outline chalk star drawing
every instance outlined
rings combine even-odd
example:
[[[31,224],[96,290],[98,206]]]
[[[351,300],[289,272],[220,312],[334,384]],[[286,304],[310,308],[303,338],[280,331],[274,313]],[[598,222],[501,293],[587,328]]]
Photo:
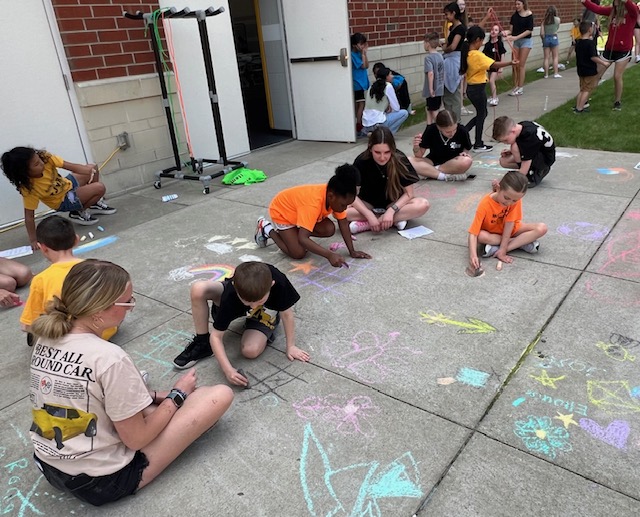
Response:
[[[577,427],[578,423],[573,419],[573,413],[566,415],[559,412],[557,412],[557,416],[553,417],[553,419],[557,419],[563,422],[564,427],[568,429],[571,424],[576,425]]]
[[[160,377],[164,377],[170,373],[174,373],[174,369],[173,358],[183,351],[188,342],[193,338],[193,334],[179,330],[169,329],[161,333],[152,337],[149,342],[151,346],[149,350],[142,352],[132,350],[129,354],[136,357],[136,365],[141,369],[145,369],[144,362],[147,361],[165,368],[165,370]]]
[[[308,420],[318,418],[336,425],[336,431],[343,435],[354,435],[361,434],[368,438],[375,436],[376,432],[369,419],[379,414],[381,410],[368,396],[356,396],[350,397],[346,395],[331,394],[324,397],[311,396],[298,403],[294,403],[293,407],[299,417]]]
[[[564,223],[557,227],[557,231],[559,234],[585,241],[599,241],[605,238],[609,234],[610,230],[609,228],[603,225],[586,222],[576,222],[574,223]]]
[[[607,343],[603,342],[599,342],[595,345],[604,351],[607,356],[614,360],[621,362],[627,361],[634,362],[636,357],[636,356],[630,354],[628,350],[621,346],[617,344]]]
[[[532,375],[528,375],[539,382],[544,386],[547,386],[557,390],[557,386],[554,384],[557,382],[564,379],[566,376],[555,377],[553,378],[549,377],[547,371],[543,369],[541,374],[538,376]]]
[[[486,383],[491,374],[470,368],[464,367],[460,368],[456,376],[456,380],[461,383],[477,388],[481,388],[485,387]]]
[[[587,391],[589,402],[606,412],[612,414],[624,414],[640,412],[640,404],[633,398],[628,381],[587,381]]]
[[[371,266],[371,261],[359,259],[352,259],[347,262],[350,268],[335,268],[328,262],[319,267],[315,266],[309,273],[299,277],[293,277],[293,281],[296,287],[300,288],[309,286],[314,287],[320,292],[329,292],[339,295],[343,295],[339,288],[347,284],[352,283],[363,284],[355,278]]]
[[[485,322],[475,318],[467,317],[466,322],[455,320],[441,313],[437,313],[431,310],[427,310],[426,312],[420,312],[421,319],[428,323],[443,327],[448,325],[451,326],[460,327],[457,333],[460,334],[471,334],[488,333],[497,332],[496,328]]]
[[[313,271],[319,269],[314,264],[313,258],[305,262],[291,262],[291,265],[294,266],[289,272],[293,272],[300,271],[306,275],[308,275]]]
[[[412,363],[411,356],[423,353],[418,350],[404,346],[395,345],[400,332],[390,332],[384,341],[374,333],[367,331],[360,331],[352,338],[351,351],[333,360],[332,365],[337,368],[344,368],[364,382],[371,384],[382,382],[391,374],[403,371],[405,367]]]
[[[568,452],[572,450],[572,446],[569,442],[569,432],[563,427],[553,426],[549,417],[540,417],[529,415],[528,420],[516,421],[515,424],[514,432],[523,442],[526,447],[531,451],[540,453],[546,455],[552,459],[556,458],[558,452]]]
[[[423,491],[420,485],[420,476],[417,463],[410,452],[406,452],[385,466],[378,461],[362,462],[335,469],[331,466],[328,454],[316,436],[309,422],[305,427],[300,459],[299,473],[303,493],[309,513],[314,516],[330,516],[343,515],[353,517],[382,517],[382,511],[378,503],[386,499],[409,498],[418,499],[423,497]],[[354,484],[360,481],[360,486],[356,494],[350,489]]]
[[[630,428],[628,422],[620,420],[613,420],[605,429],[593,420],[586,418],[580,418],[580,427],[595,438],[605,443],[613,446],[621,450],[626,449],[627,442],[630,432]]]
[[[251,389],[242,392],[243,400],[240,401],[244,403],[264,397],[275,396],[280,401],[287,401],[277,390],[296,380],[306,383],[308,382],[302,378],[303,372],[295,375],[287,370],[294,365],[290,364],[282,368],[268,361],[264,361],[276,370],[263,378],[259,378],[249,372],[246,373],[250,381]]]

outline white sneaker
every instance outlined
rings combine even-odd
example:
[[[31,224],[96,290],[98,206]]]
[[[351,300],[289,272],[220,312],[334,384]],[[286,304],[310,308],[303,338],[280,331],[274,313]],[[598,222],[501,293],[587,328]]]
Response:
[[[362,233],[360,232],[370,231],[370,225],[368,221],[353,221],[349,223],[349,228],[351,233],[353,234]]]
[[[533,254],[537,253],[539,249],[540,244],[537,240],[518,248],[528,253]]]
[[[393,225],[399,230],[403,230],[406,228],[407,222],[408,221],[398,221]]]
[[[254,235],[254,239],[256,243],[260,248],[264,248],[267,246],[268,236],[264,229],[269,223],[265,218],[261,216],[257,220],[256,229]]]
[[[544,73],[545,71],[544,67],[541,67],[537,69],[536,72],[539,73]]]
[[[484,246],[484,253],[482,254],[482,258],[486,258],[491,257],[499,250],[499,246],[489,245],[491,244],[487,244],[485,245]]]
[[[640,63],[640,55],[636,55],[635,62],[636,63]]]
[[[508,93],[509,96],[515,96],[519,95],[518,90],[520,89],[517,87]]]
[[[464,115],[472,115],[475,113],[471,110],[470,110],[464,106],[461,109],[461,114]]]
[[[556,78],[562,78],[562,75],[558,74],[554,74],[553,77]]]
[[[564,64],[560,63],[558,65],[558,69],[561,71],[565,70],[566,68]]]

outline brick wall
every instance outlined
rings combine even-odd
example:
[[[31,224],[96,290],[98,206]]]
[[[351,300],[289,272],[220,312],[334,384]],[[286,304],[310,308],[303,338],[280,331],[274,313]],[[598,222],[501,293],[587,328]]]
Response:
[[[134,12],[139,11],[150,12],[158,8],[158,0],[51,0],[74,82],[153,73],[155,71],[154,58],[149,37],[145,35],[145,26],[143,22],[125,19],[122,15],[123,11]]]
[[[444,21],[443,7],[448,3],[445,1],[419,0],[391,1],[371,0],[365,1],[347,0],[349,11],[349,22],[351,33],[361,32],[367,35],[370,47],[421,40],[426,32],[435,31],[442,32]],[[515,0],[476,1],[466,0],[468,14],[478,21],[485,15],[488,7],[493,7],[504,27],[509,29],[508,22],[514,11]],[[566,23],[582,13],[582,6],[579,0],[562,0],[556,2],[561,20]],[[548,0],[529,0],[529,7],[534,13],[536,26],[539,26],[545,11],[550,4]]]

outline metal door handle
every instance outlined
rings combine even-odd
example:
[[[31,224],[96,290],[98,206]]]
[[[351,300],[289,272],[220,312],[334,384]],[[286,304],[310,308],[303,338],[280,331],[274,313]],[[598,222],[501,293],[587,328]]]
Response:
[[[348,55],[347,48],[341,48],[339,58],[340,62],[343,67],[347,67],[348,65]]]

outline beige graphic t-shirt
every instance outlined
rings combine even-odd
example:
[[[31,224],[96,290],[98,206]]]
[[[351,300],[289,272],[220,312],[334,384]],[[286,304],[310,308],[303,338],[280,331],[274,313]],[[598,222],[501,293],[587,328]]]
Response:
[[[129,355],[118,346],[91,334],[70,334],[56,342],[41,340],[35,345],[31,359],[30,392],[33,422],[30,430],[36,456],[48,464],[70,475],[84,473],[91,476],[101,476],[117,472],[131,461],[136,452],[123,445],[112,422],[122,421],[133,416],[152,403],[147,387]]]

